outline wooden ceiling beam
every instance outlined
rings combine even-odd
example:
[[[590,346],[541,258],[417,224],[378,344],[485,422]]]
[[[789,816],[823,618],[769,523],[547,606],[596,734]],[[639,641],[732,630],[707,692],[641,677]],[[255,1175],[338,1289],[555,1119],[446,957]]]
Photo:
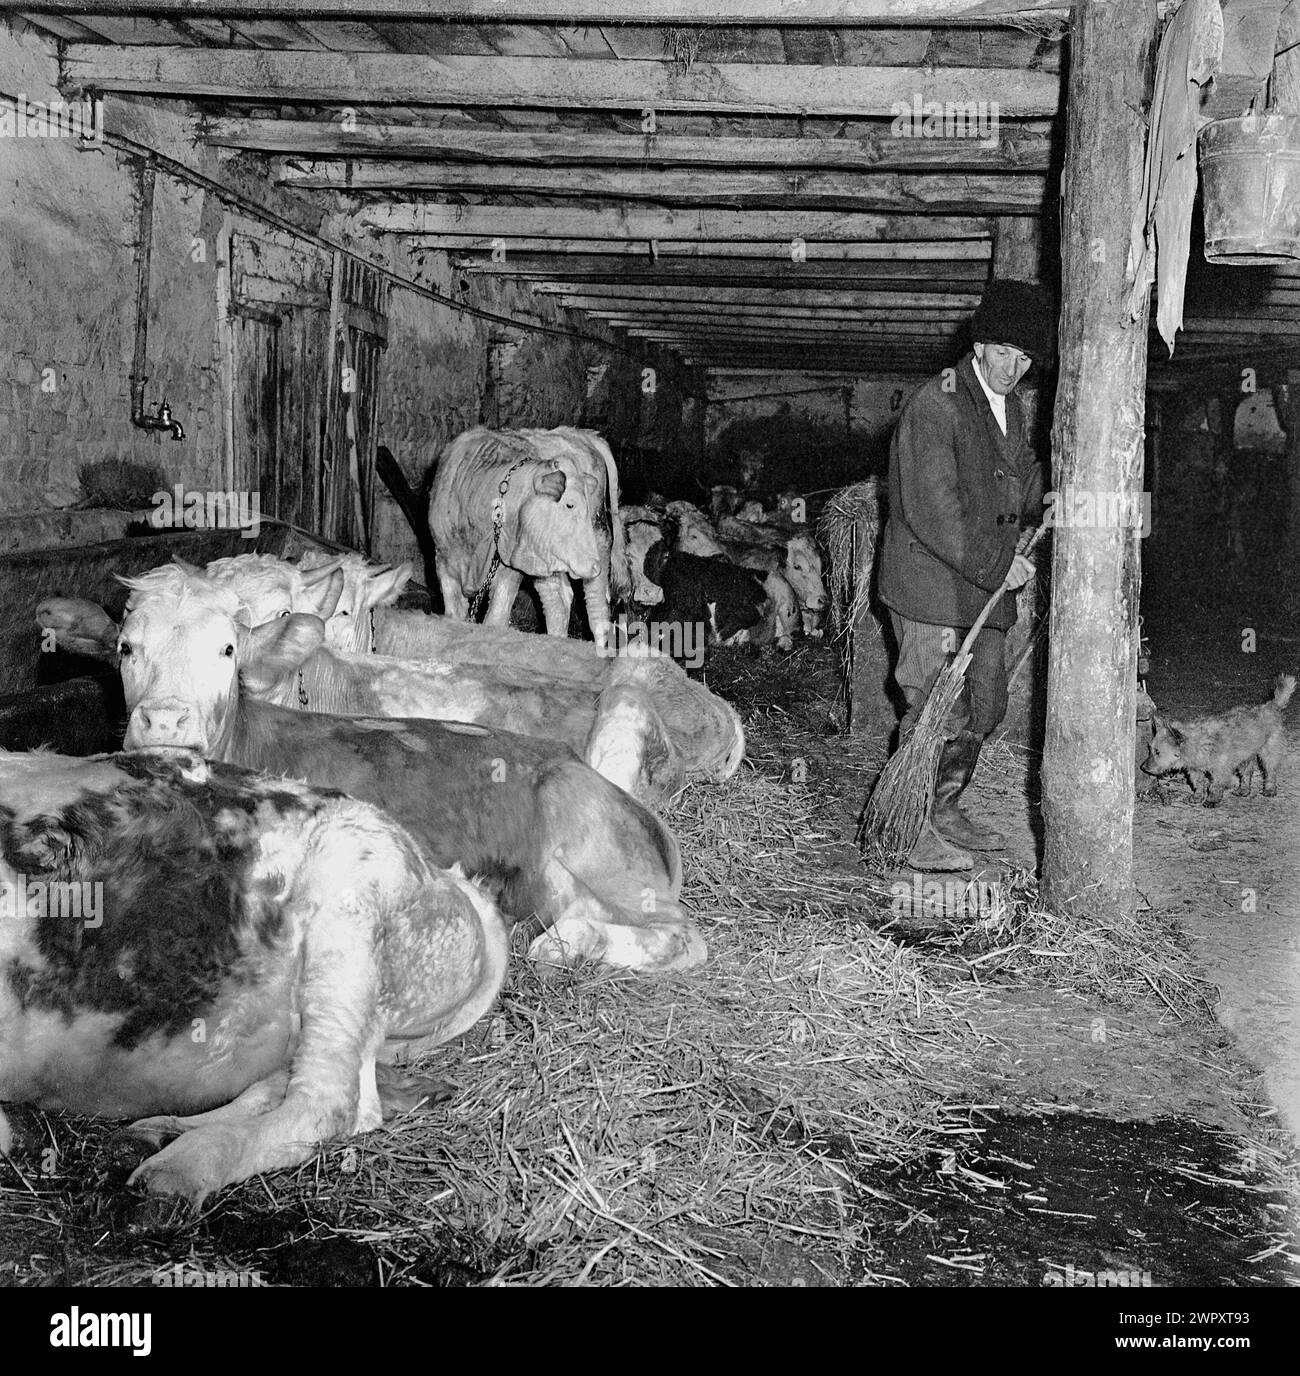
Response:
[[[293,154],[323,158],[382,156],[513,164],[517,165],[712,166],[733,170],[754,166],[796,170],[988,172],[1004,174],[1046,172],[1051,164],[1051,144],[1046,130],[1026,131],[1014,125],[1003,125],[993,140],[893,138],[886,129],[872,138],[644,136],[617,133],[505,131],[482,127],[438,128],[416,125],[358,123],[345,129],[340,123],[321,120],[217,118],[204,121],[199,128],[202,140],[211,145],[268,153]]]
[[[797,267],[788,241],[657,241],[653,255],[649,240],[633,238],[618,240],[513,236],[502,240],[501,267],[524,255],[557,259],[562,265],[569,256],[598,256],[613,264],[709,263],[739,262],[749,266],[770,262]],[[991,240],[839,242],[805,241],[804,251],[806,263],[847,265],[888,263],[915,264],[975,263],[987,273],[991,257]],[[470,252],[490,255],[476,260],[457,257],[459,267],[481,262],[484,271],[491,270],[495,236],[458,234],[412,234],[405,238],[405,247],[416,252],[445,251],[460,255]]]
[[[553,24],[577,27],[588,25],[725,25],[749,27],[784,26],[928,26],[936,24],[993,24],[1003,18],[1030,15],[1066,16],[1071,0],[793,0],[638,0],[633,14],[618,0],[83,0],[73,6],[53,0],[36,0],[20,5],[23,11],[39,14],[74,11],[79,14],[136,16],[147,14],[185,18],[249,18],[370,20],[445,21],[478,24]]]
[[[424,191],[478,191],[574,200],[593,197],[628,203],[649,202],[666,205],[730,205],[791,209],[830,208],[875,213],[923,213],[1039,215],[1043,209],[1048,180],[1043,175],[1013,176],[934,173],[730,171],[715,169],[678,169],[537,168],[492,164],[441,163],[386,159],[377,161],[315,161],[303,166],[281,159],[274,175],[278,184],[300,190],[324,190],[342,193],[406,193]]]
[[[510,238],[607,240],[782,242],[789,248],[794,240],[844,242],[982,239],[991,232],[989,219],[977,216],[880,215],[855,212],[705,209],[664,209],[638,206],[621,209],[510,207],[496,205],[454,206],[425,202],[368,206],[357,212],[362,225],[399,234],[473,236],[504,240],[507,253]]]
[[[428,56],[423,54],[80,44],[66,44],[60,61],[63,88],[190,98],[219,98],[293,103],[382,104],[732,112],[891,118],[901,109],[911,111],[914,100],[996,113],[998,118],[1056,116],[1062,105],[1060,74],[1008,68],[917,68],[725,63],[696,63],[685,71],[672,61],[628,61],[535,57]]]
[[[452,268],[476,277],[491,276],[541,283],[569,281],[577,291],[593,286],[694,284],[700,286],[741,287],[751,283],[769,287],[785,285],[824,289],[844,287],[850,290],[897,290],[901,285],[947,292],[981,291],[988,277],[988,265],[980,262],[931,262],[922,267],[913,261],[809,261],[797,264],[786,259],[766,260],[662,257],[657,261],[627,259],[603,255],[551,255],[538,253],[509,255],[501,264],[482,258],[452,257]]]
[[[680,283],[660,285],[588,285],[561,281],[536,284],[534,295],[559,295],[566,303],[589,304],[615,303],[630,306],[643,304],[662,309],[674,303],[731,307],[800,307],[892,312],[914,310],[971,312],[980,301],[981,290],[975,283],[970,290],[956,293],[845,288],[841,290],[792,287],[774,287],[767,290],[752,288],[712,288]]]

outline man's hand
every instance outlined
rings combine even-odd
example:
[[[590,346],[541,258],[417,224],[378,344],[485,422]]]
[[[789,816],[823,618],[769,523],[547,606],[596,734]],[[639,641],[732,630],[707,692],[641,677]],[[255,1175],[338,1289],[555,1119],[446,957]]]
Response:
[[[1036,574],[1036,568],[1033,562],[1023,554],[1017,554],[1005,579],[1006,586],[1010,590],[1017,590],[1030,580]]]

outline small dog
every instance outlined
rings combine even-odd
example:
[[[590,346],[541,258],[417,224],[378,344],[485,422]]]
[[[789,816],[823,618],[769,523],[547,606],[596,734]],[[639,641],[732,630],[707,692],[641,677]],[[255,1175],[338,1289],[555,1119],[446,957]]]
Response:
[[[1277,770],[1285,750],[1282,714],[1297,684],[1294,675],[1279,674],[1271,701],[1255,707],[1238,707],[1221,716],[1202,718],[1188,722],[1155,720],[1156,728],[1144,772],[1156,776],[1183,771],[1194,788],[1194,798],[1208,807],[1220,805],[1227,783],[1235,775],[1239,780],[1235,795],[1249,797],[1257,760],[1263,776],[1262,795],[1271,797],[1277,794]],[[1196,778],[1204,773],[1206,781],[1204,797],[1199,797]]]

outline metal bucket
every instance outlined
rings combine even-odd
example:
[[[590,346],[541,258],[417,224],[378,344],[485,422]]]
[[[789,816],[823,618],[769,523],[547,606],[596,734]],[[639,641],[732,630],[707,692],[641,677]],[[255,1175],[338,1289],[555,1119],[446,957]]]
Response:
[[[1273,264],[1300,258],[1300,115],[1268,114],[1218,120],[1207,124],[1200,134],[1200,164],[1203,188],[1204,252],[1207,262],[1230,265]]]

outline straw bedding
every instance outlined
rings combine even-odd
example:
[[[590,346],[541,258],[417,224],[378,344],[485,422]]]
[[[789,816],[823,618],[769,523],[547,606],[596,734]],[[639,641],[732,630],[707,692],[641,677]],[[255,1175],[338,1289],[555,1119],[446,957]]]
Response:
[[[953,925],[926,946],[903,946],[881,931],[894,920],[890,880],[862,869],[852,845],[852,815],[883,752],[833,734],[834,658],[824,647],[780,659],[722,658],[710,671],[710,687],[737,702],[745,715],[752,759],[726,784],[691,784],[666,811],[687,864],[683,897],[697,913],[710,947],[709,965],[691,975],[648,979],[589,969],[543,975],[516,957],[499,1007],[461,1040],[428,1057],[427,1068],[457,1084],[449,1104],[407,1115],[372,1134],[330,1147],[302,1169],[263,1177],[216,1197],[204,1219],[173,1234],[133,1242],[103,1221],[120,1187],[103,1188],[102,1126],[35,1113],[41,1146],[55,1145],[55,1170],[43,1175],[38,1152],[0,1169],[0,1225],[17,1278],[148,1284],[154,1269],[181,1256],[208,1267],[252,1265],[264,1270],[316,1243],[355,1248],[385,1283],[446,1283],[446,1274],[497,1285],[745,1285],[788,1278],[792,1250],[812,1248],[843,1277],[862,1238],[862,1209],[883,1169],[919,1162],[944,1142],[988,1044],[970,1022],[983,982],[1047,984],[1113,1000],[1158,1000],[1181,1015],[1204,1008],[1205,992],[1173,937],[1148,915],[1120,928],[1060,923],[1038,908],[1028,879],[1013,880],[1004,912]],[[288,1228],[278,1247],[251,1252],[234,1241],[255,1224]]]

